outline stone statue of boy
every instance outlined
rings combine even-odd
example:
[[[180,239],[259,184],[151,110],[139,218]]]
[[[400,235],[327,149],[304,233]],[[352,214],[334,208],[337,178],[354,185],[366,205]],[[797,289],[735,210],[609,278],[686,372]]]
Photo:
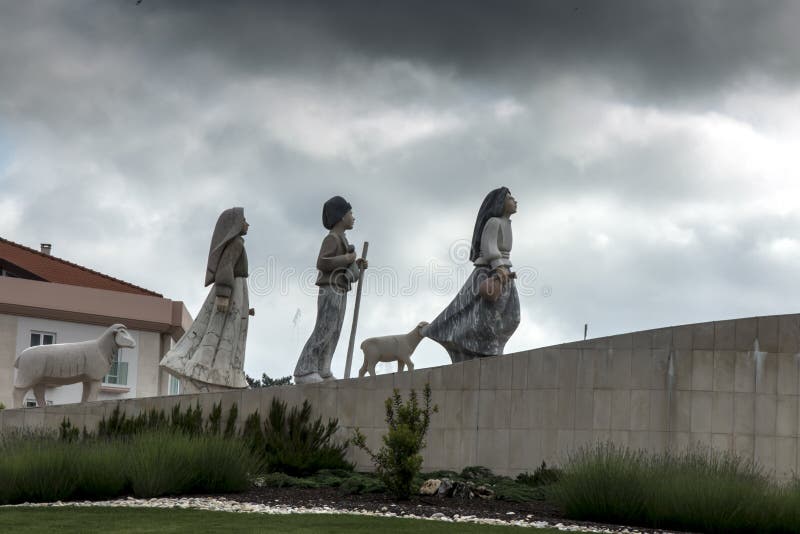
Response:
[[[360,276],[360,267],[366,268],[366,260],[357,258],[353,246],[349,244],[344,231],[352,229],[355,221],[350,204],[340,196],[335,196],[324,203],[322,217],[323,226],[330,231],[323,240],[317,260],[318,277],[316,283],[319,288],[317,303],[317,315],[314,330],[305,345],[298,360],[294,373],[295,384],[313,383],[333,379],[330,368],[333,354],[338,342],[345,314],[347,293]]]

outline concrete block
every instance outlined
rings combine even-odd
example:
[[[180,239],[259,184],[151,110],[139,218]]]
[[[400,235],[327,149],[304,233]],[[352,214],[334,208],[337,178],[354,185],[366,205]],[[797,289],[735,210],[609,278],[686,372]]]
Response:
[[[577,388],[594,388],[595,360],[596,351],[589,349],[580,349],[578,353],[577,384]]]
[[[734,381],[736,361],[736,351],[714,351],[714,366],[713,389],[716,392],[730,392],[734,391]]]
[[[791,478],[797,472],[797,453],[798,451],[796,438],[779,438],[775,439],[775,457],[776,463],[775,468],[777,477],[782,478]]]
[[[617,389],[628,389],[631,387],[632,359],[632,351],[629,349],[616,350],[610,351],[611,370],[610,383],[610,387]]]
[[[444,469],[446,464],[446,453],[444,447],[444,434],[445,430],[440,428],[430,428],[426,436],[427,447],[423,450],[424,456],[423,467],[423,471],[427,471]]]
[[[563,465],[569,455],[574,449],[575,430],[557,430],[557,453],[559,465]]]
[[[608,389],[612,388],[613,380],[613,350],[601,350],[599,351],[595,351],[594,373],[594,387],[597,388]]]
[[[509,468],[526,470],[532,473],[538,466],[537,462],[541,457],[541,438],[540,433],[529,430],[519,430],[511,429],[509,432]]]
[[[559,465],[560,456],[558,446],[558,433],[554,430],[542,432],[541,440],[543,460],[547,462],[547,464],[555,466]]]
[[[575,349],[561,349],[558,361],[558,387],[564,389],[570,389],[574,390],[576,386],[578,378],[578,351]]]
[[[357,404],[356,404],[354,424],[361,427],[379,426],[375,424],[381,421],[385,418],[385,398],[376,399],[375,394],[376,390],[364,389],[357,389],[356,394]],[[433,414],[432,418],[436,417],[437,414]]]
[[[511,389],[513,361],[511,357],[505,356],[481,359],[480,374],[480,389]]]
[[[694,350],[675,350],[671,353],[674,376],[674,389],[681,390],[691,390],[694,368]]]
[[[527,389],[528,367],[529,358],[527,355],[511,356],[512,364],[512,378],[511,389]]]
[[[714,352],[706,350],[695,350],[693,354],[692,381],[692,390],[711,391],[713,387],[714,369]]]
[[[494,400],[493,413],[494,428],[509,428],[510,426],[509,418],[511,405],[511,390],[508,389],[495,390],[495,396]],[[479,412],[481,409],[479,406]]]
[[[756,435],[755,440],[754,459],[759,464],[768,472],[774,472],[776,465],[776,438],[773,436],[760,436]]]
[[[557,419],[557,429],[571,430],[574,429],[575,422],[576,400],[576,390],[572,388],[557,390],[557,408],[558,412]]]
[[[477,441],[478,431],[473,429],[445,429],[444,436],[444,461],[446,468],[459,471],[465,466],[474,465],[478,465],[477,456]]]
[[[558,390],[554,389],[547,389],[539,391],[542,407],[542,425],[544,429],[553,430],[558,429],[560,425],[558,417]]]
[[[593,429],[594,423],[594,390],[590,389],[578,389],[576,392],[576,402],[574,428],[577,430],[585,430],[589,431]]]
[[[371,411],[372,415],[372,423],[367,425],[376,428],[384,428],[386,425],[386,416],[385,401],[393,395],[393,389],[377,389],[370,392],[372,407]],[[439,413],[432,414],[431,425],[440,428],[445,428],[447,424],[444,416],[445,414],[446,391],[432,392],[432,399],[439,408]],[[332,418],[337,416],[335,411],[330,415],[326,415],[325,418]],[[433,395],[440,395],[434,399]]]
[[[668,450],[679,453],[688,449],[691,445],[692,440],[690,432],[670,432],[668,438]]]
[[[407,395],[414,386],[412,379],[413,372],[404,371],[406,372],[401,372],[393,373],[392,375],[394,379],[394,388],[398,389],[402,395]],[[477,378],[479,375],[479,360],[473,360],[469,362],[464,362],[464,365],[471,364],[475,366],[476,370],[475,372]],[[347,384],[342,384],[341,387],[346,388]],[[478,389],[477,384],[474,389]]]
[[[712,432],[722,434],[726,433],[729,434],[733,432],[734,424],[734,394],[729,392],[718,392],[716,390],[713,394],[712,406],[711,429]]]
[[[411,387],[418,392],[424,391],[426,384],[430,384],[432,371],[429,367],[425,369],[417,369],[413,371],[406,371],[402,372],[411,374]],[[368,384],[371,384],[372,380],[368,380]],[[483,359],[482,362],[486,362]]]
[[[498,421],[496,417],[498,413],[502,414],[502,410],[499,409],[499,403],[497,397],[499,392],[494,390],[480,390],[478,393],[478,402],[477,406],[478,414],[478,429],[508,428],[507,421],[502,420]]]
[[[779,333],[778,352],[791,353],[796,353],[800,351],[800,315],[794,314],[792,315],[783,315],[779,317]]]
[[[610,433],[610,442],[619,447],[624,448],[629,447],[630,431],[626,430],[612,430]]]
[[[745,459],[753,460],[754,458],[755,442],[753,434],[734,434],[734,453],[739,456]]]
[[[489,431],[483,430],[478,430],[478,440],[477,459],[478,465],[484,466],[496,472],[499,470],[509,468],[509,460],[510,430],[506,429],[494,429]]]
[[[714,341],[714,336],[715,332],[714,323],[708,322],[710,323],[701,323],[692,325],[693,350],[715,350]]]
[[[631,387],[638,389],[650,389],[652,367],[652,355],[650,349],[637,349],[632,351],[631,362]]]
[[[718,321],[714,323],[714,350],[736,350],[736,344],[735,327],[736,321],[732,320],[725,321]]]
[[[650,423],[650,390],[631,390],[630,395],[630,415],[631,413],[630,423],[628,428],[635,431],[648,431]]]
[[[430,385],[433,390],[444,390],[443,368],[441,367],[430,368]],[[378,384],[379,383],[375,382],[375,388],[378,389]]]
[[[593,444],[593,432],[590,430],[575,430],[573,436],[573,441],[574,449],[577,450],[584,448],[591,447]]]
[[[733,452],[733,435],[729,433],[725,433],[721,434],[712,434],[711,439],[711,448],[720,453],[726,453]]]
[[[780,353],[776,356],[777,360],[777,393],[780,395],[798,395],[798,358],[793,353]]]
[[[753,434],[755,431],[755,394],[751,393],[734,393],[734,432],[737,434]]]
[[[529,423],[529,396],[527,390],[512,389],[510,392],[510,403],[508,421],[509,428],[514,429],[526,429],[530,428]]]
[[[705,449],[709,449],[711,446],[711,441],[712,437],[711,433],[707,433],[699,432],[698,433],[692,432],[690,435],[690,446],[695,447],[699,447]]]
[[[753,349],[754,343],[757,336],[757,318],[753,317],[754,318],[737,319],[735,322],[735,334],[736,340],[734,349],[738,351],[748,351]]]
[[[451,429],[463,427],[463,416],[462,391],[448,390],[445,393],[445,401],[443,410],[444,418],[444,428]]]
[[[693,392],[685,391],[676,391],[671,395],[670,418],[668,430],[678,432],[691,432],[692,402]]]
[[[544,388],[556,388],[559,384],[559,369],[560,349],[545,349],[542,354],[541,367],[541,375],[538,384]]]
[[[607,344],[607,348],[611,348],[615,350],[622,349],[632,349],[633,342],[633,338],[632,334],[619,334],[607,338],[608,342]]]
[[[542,363],[544,351],[542,349],[538,349],[531,352],[528,359],[527,370],[527,384],[529,389],[540,389],[544,386],[545,380],[542,376],[543,371],[542,368]]]
[[[461,392],[462,406],[462,427],[468,429],[478,429],[479,407],[479,391],[475,390],[464,390]]]
[[[632,333],[632,349],[652,349],[652,331],[649,330],[645,331],[636,332]]]
[[[356,419],[356,415],[359,407],[358,390],[346,387],[338,388],[337,397],[337,416],[341,426],[353,427],[357,426]],[[404,399],[407,398],[407,393],[401,392]]]
[[[629,434],[629,442],[628,446],[634,451],[639,450],[647,450],[649,442],[649,432],[645,431],[631,431]]]
[[[614,431],[630,430],[631,414],[631,391],[627,389],[621,390],[613,390],[611,400],[611,430]]]
[[[338,418],[338,389],[332,388],[320,388],[318,392],[319,403],[316,408],[319,414],[326,420],[334,417]],[[264,416],[268,411],[269,405],[268,401],[272,398],[268,390],[273,388],[263,388],[265,389],[260,398],[260,413]],[[388,395],[383,399],[388,398]]]
[[[459,390],[463,389],[463,373],[464,363],[459,363],[442,367],[442,380],[444,388],[448,390]],[[527,356],[520,355],[519,357],[523,359],[527,359]]]
[[[648,451],[654,454],[664,453],[668,447],[670,433],[659,431],[650,431],[648,434]]]
[[[776,421],[776,435],[784,437],[797,437],[798,433],[798,397],[794,395],[779,395],[777,398]]]
[[[779,316],[769,316],[767,317],[758,317],[758,333],[757,337],[759,342],[759,350],[767,352],[780,352],[779,347],[779,339],[778,335],[779,325]]]
[[[668,422],[669,416],[667,398],[667,393],[663,390],[650,390],[650,408],[649,429],[652,431],[668,431]]]
[[[756,394],[755,399],[755,431],[756,435],[769,436],[775,436],[777,423],[777,395],[768,395]]]
[[[777,354],[771,353],[759,353],[755,363],[756,368],[755,387],[756,393],[777,394]]]
[[[700,391],[695,391],[691,393],[691,433],[708,433],[710,442],[710,434],[712,430],[712,402],[714,394],[712,392]]]
[[[665,349],[652,349],[651,380],[651,389],[666,389],[669,383],[669,379],[668,375],[669,369],[669,357],[670,351]]]
[[[462,363],[463,369],[463,389],[468,390],[475,390],[479,389],[480,383],[480,359],[474,359]]]
[[[672,341],[672,345],[675,350],[692,350],[693,348],[692,336],[693,328],[690,324],[683,326],[673,327]]]
[[[734,391],[739,392],[755,392],[755,386],[756,368],[752,352],[736,352],[734,384]]]
[[[593,424],[593,430],[610,430],[611,424],[611,408],[612,392],[609,390],[594,390],[594,401],[593,405],[594,409]]]
[[[673,328],[663,328],[661,329],[652,330],[651,347],[654,349],[661,349],[670,350],[674,348],[673,343]]]

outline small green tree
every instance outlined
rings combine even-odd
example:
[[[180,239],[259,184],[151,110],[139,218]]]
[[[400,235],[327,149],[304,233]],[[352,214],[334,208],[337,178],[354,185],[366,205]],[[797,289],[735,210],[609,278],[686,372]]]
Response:
[[[420,408],[416,392],[412,388],[408,401],[404,404],[399,391],[395,389],[393,395],[386,400],[386,421],[390,430],[382,437],[383,445],[376,454],[367,447],[365,437],[357,426],[354,430],[353,443],[367,453],[375,464],[377,473],[392,494],[401,499],[408,499],[414,491],[413,483],[415,478],[420,472],[423,460],[421,450],[426,446],[425,437],[429,427],[431,413],[438,412],[438,407],[431,404],[431,387],[427,383],[424,389],[424,407]]]

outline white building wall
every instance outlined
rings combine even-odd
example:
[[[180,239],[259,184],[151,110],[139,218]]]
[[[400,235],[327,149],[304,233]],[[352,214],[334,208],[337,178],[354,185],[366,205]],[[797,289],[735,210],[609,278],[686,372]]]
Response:
[[[155,333],[129,330],[138,347],[119,350],[119,361],[128,363],[127,385],[118,387],[104,384],[99,394],[98,400],[111,400],[137,397],[141,376],[149,381],[139,396],[156,395],[158,383],[153,381],[149,368],[158,365],[159,335]],[[105,331],[107,327],[44,319],[25,317],[16,317],[16,337],[15,356],[30,345],[30,335],[32,331],[56,333],[55,343],[67,343],[85,341],[97,338]],[[47,389],[46,399],[56,405],[81,402],[82,384],[73,384]],[[11,407],[11,391],[13,387],[13,357],[10,368],[5,360],[0,357],[0,389],[4,390],[0,400],[7,396],[6,406]],[[139,369],[141,362],[147,368],[143,374]],[[34,398],[31,390],[25,398]],[[10,316],[0,316],[0,324],[4,324],[1,319]],[[0,345],[5,343],[0,339]]]

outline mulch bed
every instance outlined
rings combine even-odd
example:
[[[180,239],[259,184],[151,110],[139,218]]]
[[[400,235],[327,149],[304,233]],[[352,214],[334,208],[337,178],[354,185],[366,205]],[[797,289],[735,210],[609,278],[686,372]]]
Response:
[[[379,512],[430,517],[439,514],[452,518],[456,515],[507,520],[521,520],[527,522],[546,521],[552,524],[577,525],[614,530],[624,530],[622,526],[565,519],[562,512],[553,504],[545,501],[510,502],[501,500],[476,498],[468,499],[416,496],[407,501],[395,501],[387,494],[379,493],[346,495],[335,488],[287,488],[255,487],[245,492],[223,495],[229,500],[270,505],[284,505],[298,507],[328,507],[339,510]],[[636,529],[642,532],[667,533],[672,531],[651,529]]]

